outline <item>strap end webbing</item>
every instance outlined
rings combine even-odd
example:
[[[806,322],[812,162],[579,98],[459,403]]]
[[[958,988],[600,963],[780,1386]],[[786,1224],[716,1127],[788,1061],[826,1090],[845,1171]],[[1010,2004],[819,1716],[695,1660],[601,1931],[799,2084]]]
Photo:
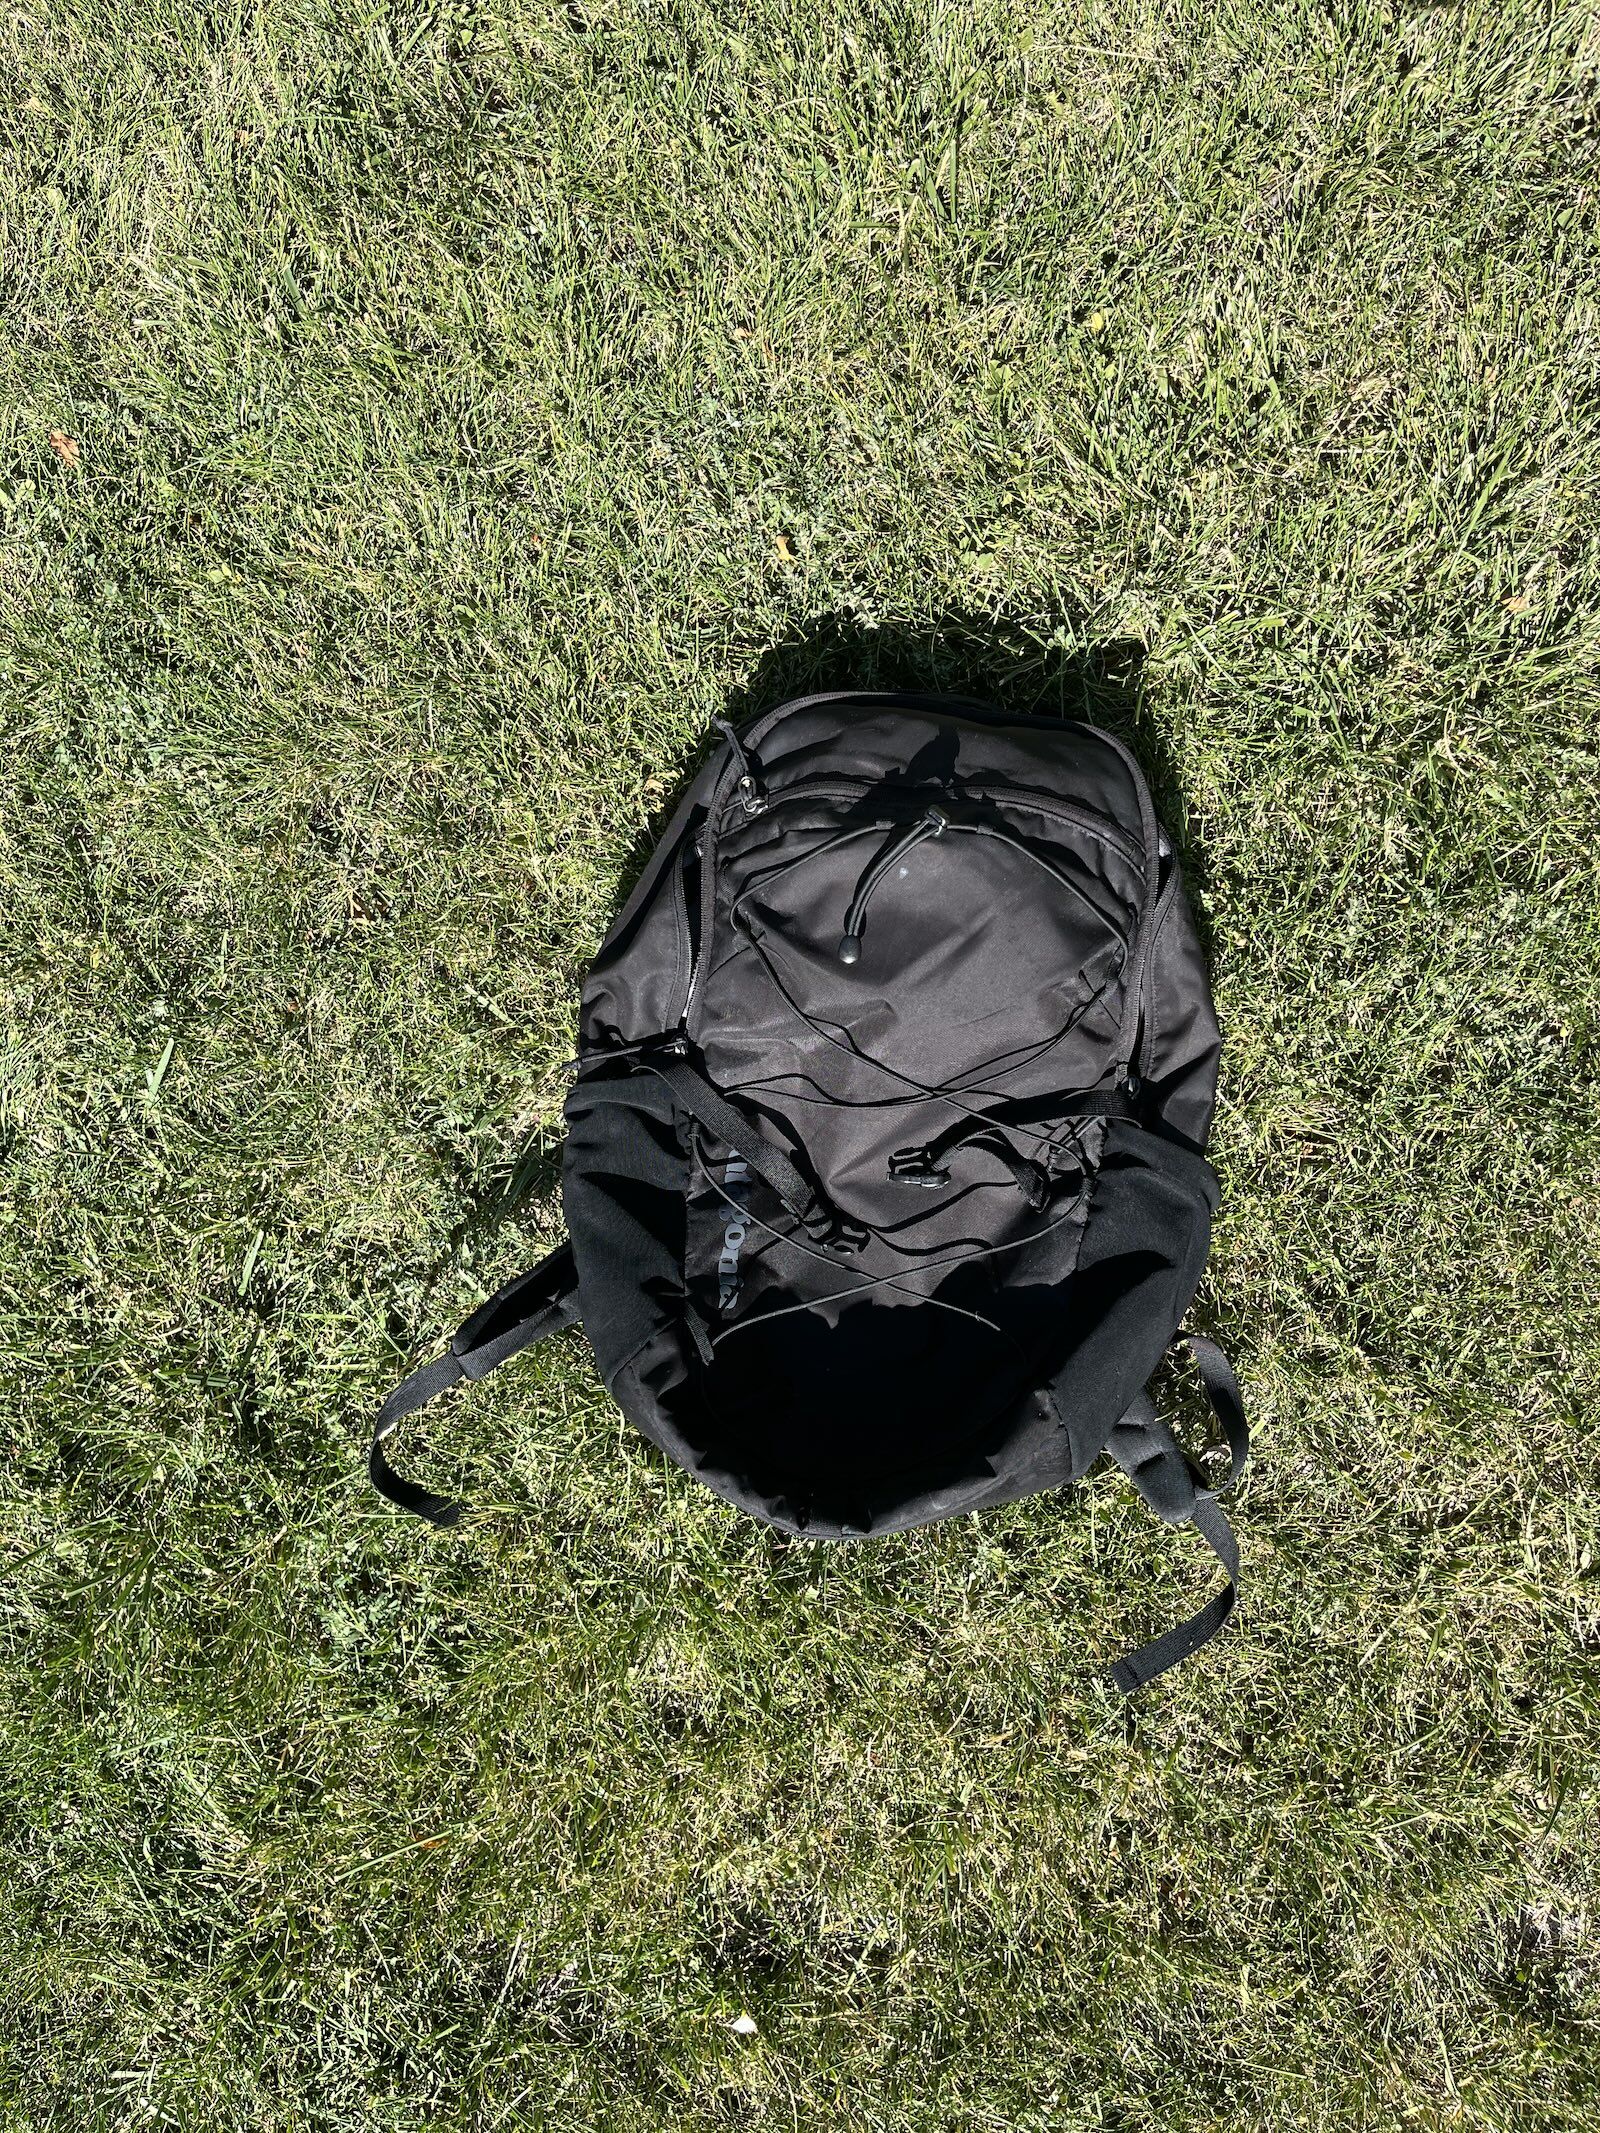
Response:
[[[1117,1660],[1107,1671],[1108,1677],[1116,1688],[1124,1695],[1133,1695],[1149,1677],[1142,1674],[1132,1663],[1132,1654]]]
[[[448,1351],[413,1371],[389,1396],[377,1416],[369,1456],[369,1476],[375,1489],[390,1502],[442,1528],[455,1525],[465,1506],[430,1491],[396,1473],[388,1461],[382,1446],[404,1417],[414,1413],[466,1375],[455,1353]]]
[[[454,1526],[463,1514],[465,1506],[459,1502],[440,1496],[397,1474],[384,1455],[382,1436],[375,1436],[369,1452],[369,1477],[375,1489],[390,1502],[442,1529]]]
[[[1236,1604],[1240,1570],[1238,1543],[1228,1519],[1211,1495],[1201,1495],[1189,1521],[1219,1559],[1228,1580],[1220,1591],[1190,1617],[1117,1661],[1106,1671],[1120,1692],[1130,1695],[1207,1644],[1227,1622]]]
[[[463,1379],[479,1379],[547,1334],[578,1321],[577,1282],[570,1244],[559,1247],[534,1269],[501,1287],[457,1332],[448,1351],[415,1369],[386,1399],[377,1417],[367,1465],[372,1485],[385,1499],[443,1529],[457,1524],[467,1506],[407,1480],[393,1470],[382,1447],[399,1423]]]

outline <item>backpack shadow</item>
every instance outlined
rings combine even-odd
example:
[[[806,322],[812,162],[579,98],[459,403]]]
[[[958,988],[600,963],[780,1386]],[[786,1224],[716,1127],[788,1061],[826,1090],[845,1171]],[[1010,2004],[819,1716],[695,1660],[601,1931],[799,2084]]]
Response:
[[[562,1166],[562,1141],[544,1129],[536,1129],[527,1139],[506,1149],[481,1176],[459,1182],[460,1213],[423,1274],[421,1293],[424,1304],[437,1284],[456,1269],[477,1259],[478,1250],[526,1207],[559,1209]],[[407,1349],[414,1335],[408,1315],[392,1305],[387,1322],[388,1335],[398,1349]]]

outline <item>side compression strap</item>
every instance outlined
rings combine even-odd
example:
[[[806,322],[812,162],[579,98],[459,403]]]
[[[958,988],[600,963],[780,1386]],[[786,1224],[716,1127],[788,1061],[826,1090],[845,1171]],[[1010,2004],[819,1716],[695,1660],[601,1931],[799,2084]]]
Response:
[[[1160,1418],[1148,1393],[1141,1393],[1113,1430],[1106,1447],[1150,1507],[1169,1524],[1191,1524],[1216,1555],[1226,1575],[1227,1584],[1194,1615],[1116,1662],[1109,1673],[1122,1693],[1130,1694],[1203,1646],[1221,1629],[1235,1608],[1240,1577],[1240,1557],[1236,1538],[1215,1497],[1240,1477],[1248,1457],[1249,1437],[1238,1380],[1223,1351],[1205,1336],[1184,1333],[1172,1344],[1189,1348],[1230,1451],[1230,1468],[1215,1490],[1207,1488]]]
[[[387,1399],[377,1417],[369,1458],[369,1475],[376,1490],[391,1502],[443,1528],[455,1524],[465,1506],[400,1477],[389,1464],[382,1447],[401,1421],[462,1379],[480,1379],[519,1351],[579,1319],[575,1266],[570,1242],[548,1255],[537,1267],[505,1284],[462,1324],[446,1351],[409,1375]]]

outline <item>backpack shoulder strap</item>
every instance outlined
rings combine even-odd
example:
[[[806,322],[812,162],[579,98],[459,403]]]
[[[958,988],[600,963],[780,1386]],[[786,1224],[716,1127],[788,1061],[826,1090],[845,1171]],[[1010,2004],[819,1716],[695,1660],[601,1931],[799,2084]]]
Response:
[[[369,1457],[369,1475],[376,1490],[390,1501],[442,1528],[456,1524],[465,1506],[395,1474],[383,1447],[402,1420],[463,1379],[479,1379],[519,1352],[579,1319],[576,1271],[570,1242],[557,1248],[535,1267],[504,1285],[462,1324],[445,1352],[418,1368],[391,1393],[377,1416]]]
[[[1129,1695],[1206,1644],[1225,1624],[1235,1607],[1240,1580],[1238,1540],[1215,1498],[1238,1479],[1248,1459],[1249,1437],[1238,1380],[1222,1349],[1204,1336],[1183,1333],[1174,1344],[1186,1346],[1195,1362],[1230,1453],[1229,1471],[1215,1489],[1207,1489],[1159,1415],[1148,1392],[1141,1393],[1113,1429],[1106,1448],[1156,1514],[1170,1524],[1191,1524],[1216,1555],[1227,1583],[1195,1614],[1117,1661],[1110,1670],[1112,1681]]]

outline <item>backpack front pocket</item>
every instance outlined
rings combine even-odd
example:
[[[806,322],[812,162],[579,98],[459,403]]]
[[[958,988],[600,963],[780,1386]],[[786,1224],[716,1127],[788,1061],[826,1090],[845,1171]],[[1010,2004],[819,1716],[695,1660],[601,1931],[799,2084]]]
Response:
[[[800,1042],[825,1087],[834,1091],[852,1056],[924,1087],[972,1087],[1059,1046],[1082,1024],[1092,1033],[1088,1053],[1103,1051],[1116,1031],[1136,920],[1138,881],[1132,857],[1115,826],[1091,827],[1040,802],[971,791],[898,796],[896,808],[824,805],[814,796],[783,825],[782,859],[763,865],[759,839],[744,865],[735,860],[724,912],[726,953],[708,979],[701,1041],[730,1037],[741,1026]]]

